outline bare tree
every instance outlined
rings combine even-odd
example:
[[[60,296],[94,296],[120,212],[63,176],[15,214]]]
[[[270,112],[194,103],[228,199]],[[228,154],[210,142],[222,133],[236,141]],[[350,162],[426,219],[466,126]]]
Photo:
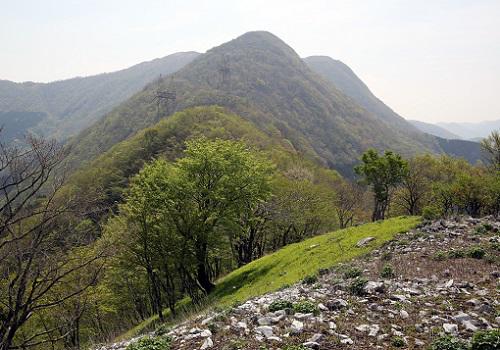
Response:
[[[335,190],[334,205],[336,214],[339,221],[339,225],[341,229],[345,228],[352,225],[357,208],[359,208],[362,199],[363,193],[362,189],[357,185],[347,181],[343,180],[339,180],[334,184]]]
[[[405,173],[400,187],[395,195],[395,200],[397,204],[403,208],[408,215],[415,215],[419,214],[426,195],[429,193],[431,174],[429,174],[431,166],[429,158],[425,156],[421,157],[417,157],[413,158],[408,161],[408,167]]]
[[[64,158],[65,150],[54,141],[48,141],[28,135],[25,146],[8,146],[0,141],[0,350],[23,349],[53,340],[52,334],[57,334],[56,329],[39,329],[32,333],[23,332],[23,337],[19,335],[19,330],[37,313],[60,304],[80,294],[94,283],[101,267],[98,263],[103,255],[99,253],[92,254],[74,250],[79,247],[83,249],[88,243],[72,231],[70,222],[65,221],[65,214],[75,209],[74,203],[57,194],[64,181],[55,173]],[[67,288],[75,274],[79,273],[84,269],[88,269],[86,274],[79,274],[79,288]]]

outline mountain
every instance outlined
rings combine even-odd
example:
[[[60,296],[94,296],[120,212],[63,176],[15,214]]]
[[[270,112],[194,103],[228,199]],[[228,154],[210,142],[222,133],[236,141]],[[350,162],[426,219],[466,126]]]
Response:
[[[304,59],[307,65],[319,75],[333,84],[342,92],[368,111],[372,113],[389,128],[404,133],[410,138],[417,140],[423,140],[422,132],[436,137],[428,138],[427,142],[435,148],[436,143],[438,151],[456,157],[460,157],[465,159],[472,163],[478,161],[481,157],[479,145],[475,142],[461,140],[449,140],[452,139],[460,139],[460,137],[444,129],[437,126],[416,121],[408,121],[396,113],[386,105],[372,93],[363,81],[346,65],[340,61],[324,56],[312,56]]]
[[[446,123],[442,122],[436,124],[458,135],[462,138],[467,139],[475,139],[473,140],[481,139],[488,136],[492,131],[500,129],[500,120],[495,120],[491,121],[485,121],[474,123],[469,122],[461,123],[456,122],[450,123]]]
[[[382,121],[390,125],[394,125],[411,135],[419,135],[418,130],[411,125],[402,117],[396,113],[373,94],[364,82],[354,73],[352,69],[342,62],[326,56],[312,56],[304,58],[304,62],[315,72],[333,84],[343,93],[351,98],[357,103],[368,111],[372,113]]]
[[[460,139],[463,137],[457,136],[459,135],[453,133],[445,128],[435,124],[414,120],[408,120],[409,124],[410,123],[421,131],[426,133],[446,139]]]
[[[75,134],[87,127],[118,104],[124,101],[144,87],[148,83],[162,75],[168,75],[180,69],[199,55],[195,52],[181,52],[158,59],[138,64],[123,70],[86,77],[81,77],[48,83],[37,83],[31,82],[17,83],[0,79],[0,121],[4,128],[3,140],[18,137],[29,131],[46,136],[52,136],[62,139]]]
[[[188,108],[160,121],[152,126],[141,130],[133,136],[114,145],[110,149],[94,159],[88,166],[82,167],[71,176],[63,192],[69,191],[71,197],[78,196],[82,203],[90,202],[99,207],[111,207],[122,201],[122,192],[126,190],[129,179],[141,169],[147,161],[160,157],[172,161],[182,156],[186,141],[192,138],[203,137],[210,139],[222,139],[241,140],[256,149],[264,151],[278,168],[282,170],[297,162],[313,172],[326,172],[337,178],[336,172],[319,167],[315,162],[304,159],[290,146],[289,142],[273,135],[269,135],[257,129],[255,125],[237,115],[230,113],[226,108],[211,106]],[[94,199],[91,201],[85,200],[86,195]]]
[[[162,79],[159,83],[150,84],[134,96],[117,107],[96,123],[72,140],[73,151],[71,157],[75,164],[82,164],[107,150],[115,144],[177,111],[199,105],[220,105],[252,122],[268,134],[285,139],[298,151],[348,175],[352,173],[352,168],[363,151],[371,147],[379,149],[392,149],[406,155],[422,152],[444,153],[437,139],[418,131],[398,116],[386,111],[385,115],[377,114],[359,106],[353,98],[347,96],[331,83],[321,77],[310,69],[291,47],[269,32],[249,32],[198,57],[171,77]],[[159,89],[166,93],[175,93],[176,101],[166,101],[158,107],[153,101]]]

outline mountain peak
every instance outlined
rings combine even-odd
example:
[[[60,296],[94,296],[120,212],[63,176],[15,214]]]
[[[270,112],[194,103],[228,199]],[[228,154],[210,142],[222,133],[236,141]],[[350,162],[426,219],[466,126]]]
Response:
[[[241,35],[234,39],[210,50],[206,53],[229,55],[234,54],[240,55],[251,54],[257,54],[260,52],[266,52],[266,54],[273,53],[282,56],[292,58],[298,62],[300,58],[296,52],[280,38],[273,34],[267,31],[252,31]]]

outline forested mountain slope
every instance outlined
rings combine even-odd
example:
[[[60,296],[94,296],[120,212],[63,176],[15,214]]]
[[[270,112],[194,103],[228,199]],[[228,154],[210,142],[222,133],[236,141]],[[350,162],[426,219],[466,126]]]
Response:
[[[307,65],[315,72],[335,85],[342,92],[356,101],[362,107],[371,112],[381,120],[390,124],[395,124],[409,133],[418,134],[417,129],[413,127],[403,118],[386,105],[371,92],[368,87],[352,70],[352,69],[342,62],[326,56],[311,56],[304,59]]]
[[[338,178],[338,174],[334,171],[322,168],[313,162],[301,158],[286,140],[272,137],[257,129],[254,124],[230,113],[222,107],[207,106],[187,109],[159,122],[153,126],[142,130],[132,137],[118,143],[71,176],[63,192],[68,196],[78,196],[81,203],[90,203],[95,208],[114,209],[118,203],[122,203],[122,196],[128,185],[129,179],[134,175],[138,173],[145,163],[159,157],[173,161],[182,155],[187,140],[203,137],[210,139],[218,139],[241,140],[255,149],[264,151],[277,168],[283,170],[289,167],[296,166],[306,167],[319,177],[324,175],[333,178]],[[97,212],[94,219],[98,221],[102,214]]]
[[[372,113],[380,120],[386,123],[387,127],[391,129],[395,132],[403,133],[410,138],[426,142],[430,145],[437,144],[440,151],[453,156],[463,158],[473,163],[480,159],[480,148],[478,143],[462,140],[449,140],[462,138],[436,125],[413,121],[408,121],[396,113],[373,94],[362,80],[346,65],[342,62],[326,56],[313,56],[303,59],[311,69],[333,84],[346,95],[350,97],[357,103],[368,111]],[[423,136],[422,133],[425,133],[436,137]]]
[[[159,110],[153,100],[158,88],[156,83],[150,84],[143,90],[116,108],[101,120],[74,139],[72,159],[75,165],[87,161],[107,150],[115,144],[176,111],[198,105],[220,105],[253,122],[270,135],[276,135],[289,141],[295,149],[347,174],[351,171],[361,152],[370,147],[381,149],[392,149],[406,155],[422,152],[441,153],[441,149],[435,138],[426,135],[415,130],[405,122],[389,123],[358,105],[352,98],[348,97],[328,82],[309,69],[300,57],[287,44],[268,32],[250,32],[203,54],[171,77],[162,80],[159,88],[165,92],[176,92],[176,100],[163,103]]]
[[[180,52],[158,59],[138,64],[123,70],[86,77],[81,77],[48,83],[37,83],[31,82],[17,83],[0,79],[0,120],[5,130],[4,138],[8,136],[16,137],[30,131],[47,136],[53,136],[62,139],[77,133],[84,128],[90,125],[103,115],[138,91],[161,74],[168,75],[178,70],[198,56],[197,52]]]

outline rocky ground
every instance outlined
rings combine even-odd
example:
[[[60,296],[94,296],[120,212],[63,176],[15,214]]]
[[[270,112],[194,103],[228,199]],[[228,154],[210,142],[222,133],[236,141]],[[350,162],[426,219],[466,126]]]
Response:
[[[475,219],[463,218],[454,220],[441,220],[426,224],[410,232],[399,235],[395,240],[364,258],[329,270],[318,271],[318,276],[311,276],[302,283],[251,300],[225,311],[212,311],[175,326],[167,334],[173,338],[172,349],[257,349],[387,349],[394,348],[423,349],[441,334],[449,334],[468,340],[476,330],[498,328],[500,324],[499,288],[500,284],[500,223],[492,218]],[[129,342],[110,345],[102,349],[124,349]],[[370,244],[369,240],[357,244]],[[291,345],[303,345],[295,348]]]

